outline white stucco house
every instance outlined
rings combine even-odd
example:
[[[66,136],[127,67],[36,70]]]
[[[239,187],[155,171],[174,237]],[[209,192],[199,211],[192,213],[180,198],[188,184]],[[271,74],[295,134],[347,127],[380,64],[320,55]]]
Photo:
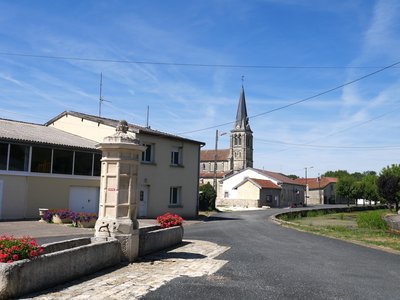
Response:
[[[279,173],[252,168],[250,167],[226,177],[220,181],[220,187],[219,196],[216,201],[216,206],[239,207],[260,207],[264,206],[277,207],[282,207],[289,206],[293,204],[299,205],[303,203],[305,186],[297,183],[291,179]]]

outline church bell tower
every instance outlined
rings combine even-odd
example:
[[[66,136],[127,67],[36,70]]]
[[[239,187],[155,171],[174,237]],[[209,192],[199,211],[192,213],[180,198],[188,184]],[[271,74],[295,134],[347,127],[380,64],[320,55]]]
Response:
[[[252,131],[250,127],[247,112],[245,98],[245,94],[243,85],[242,85],[237,112],[236,119],[234,126],[230,134],[230,151],[231,169],[234,173],[244,169],[248,167],[253,167],[253,138]]]

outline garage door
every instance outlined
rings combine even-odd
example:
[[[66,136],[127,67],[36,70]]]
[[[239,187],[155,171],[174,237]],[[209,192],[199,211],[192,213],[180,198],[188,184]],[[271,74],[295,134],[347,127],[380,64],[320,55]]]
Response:
[[[70,187],[69,202],[69,209],[75,212],[79,212],[98,213],[99,205],[99,187],[79,187],[73,186],[75,187]]]

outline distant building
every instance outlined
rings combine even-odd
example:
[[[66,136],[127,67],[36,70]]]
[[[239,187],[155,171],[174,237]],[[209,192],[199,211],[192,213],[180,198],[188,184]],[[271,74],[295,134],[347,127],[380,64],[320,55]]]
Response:
[[[299,205],[303,204],[305,186],[279,173],[252,168],[250,167],[227,176],[221,180],[220,192],[216,202],[217,206],[238,207],[260,207],[264,206],[275,207],[281,207],[295,205]]]
[[[336,196],[336,185],[339,179],[332,177],[320,177],[316,178],[307,178],[307,180],[304,178],[298,178],[294,180],[296,183],[301,184],[308,187],[308,198],[304,200],[307,205],[328,204],[333,204],[346,203],[342,199]]]
[[[226,176],[240,171],[253,166],[253,133],[250,127],[247,112],[244,88],[242,85],[237,111],[235,124],[230,132],[230,148],[226,149],[210,150],[201,150],[200,159],[200,184],[211,183],[213,186],[215,178],[218,182]],[[217,185],[217,194],[219,189]]]

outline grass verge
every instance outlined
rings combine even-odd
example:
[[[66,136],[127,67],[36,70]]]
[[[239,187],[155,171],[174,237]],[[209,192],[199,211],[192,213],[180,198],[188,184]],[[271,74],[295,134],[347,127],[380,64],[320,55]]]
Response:
[[[287,221],[286,226],[320,235],[331,237],[339,239],[391,250],[400,251],[400,234],[389,231],[386,223],[383,219],[383,216],[391,212],[387,210],[376,210],[374,211],[325,214],[318,212],[313,212],[306,217],[296,216],[292,218],[281,218],[282,220]]]

